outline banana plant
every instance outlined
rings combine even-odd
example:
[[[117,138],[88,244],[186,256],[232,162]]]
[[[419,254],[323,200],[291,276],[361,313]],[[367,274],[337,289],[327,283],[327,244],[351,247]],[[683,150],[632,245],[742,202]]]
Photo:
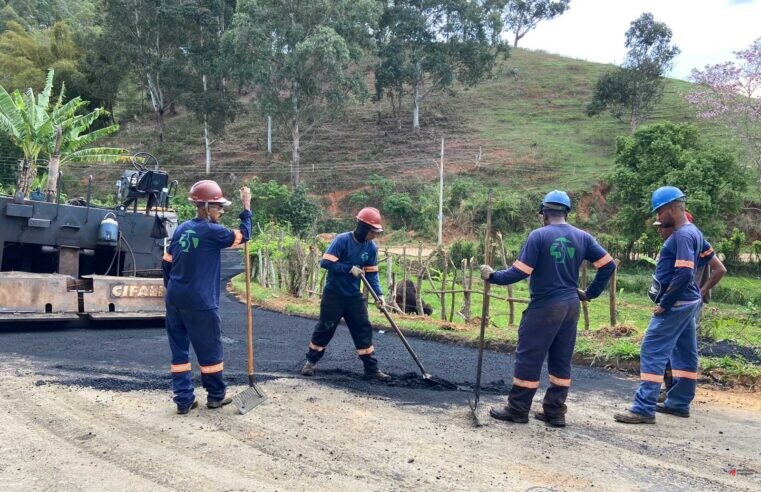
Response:
[[[76,97],[64,103],[64,85],[62,85],[58,97],[51,103],[54,72],[51,68],[48,73],[45,88],[35,97],[34,91],[30,88],[23,93],[17,90],[10,94],[0,85],[0,128],[23,153],[23,162],[18,176],[17,189],[27,195],[37,172],[38,159],[49,160],[47,190],[48,196],[54,195],[59,166],[69,163],[115,163],[130,162],[127,149],[107,147],[87,147],[95,142],[119,130],[119,125],[112,125],[92,131],[88,131],[93,123],[108,112],[102,108],[98,108],[88,113],[82,113],[88,102]]]

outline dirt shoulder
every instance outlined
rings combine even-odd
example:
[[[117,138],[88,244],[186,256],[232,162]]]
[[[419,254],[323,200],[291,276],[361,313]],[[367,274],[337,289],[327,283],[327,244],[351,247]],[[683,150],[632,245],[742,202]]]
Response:
[[[236,415],[232,406],[214,412],[203,407],[187,416],[175,416],[167,391],[117,392],[61,385],[46,377],[44,385],[32,367],[7,359],[0,362],[0,379],[5,403],[0,411],[0,439],[3,459],[0,465],[0,487],[4,490],[92,490],[115,489],[146,490],[282,490],[391,489],[484,490],[544,488],[554,490],[587,489],[724,489],[748,490],[761,488],[761,461],[756,442],[761,432],[760,409],[736,409],[697,402],[691,419],[661,418],[656,426],[627,427],[610,419],[616,397],[604,393],[570,397],[569,426],[565,430],[550,429],[535,420],[528,425],[511,425],[495,422],[481,429],[473,428],[464,395],[432,393],[429,405],[409,404],[328,385],[321,380],[281,377],[262,384],[270,399],[245,416]],[[488,395],[484,408],[499,401]],[[738,475],[727,473],[733,466]]]

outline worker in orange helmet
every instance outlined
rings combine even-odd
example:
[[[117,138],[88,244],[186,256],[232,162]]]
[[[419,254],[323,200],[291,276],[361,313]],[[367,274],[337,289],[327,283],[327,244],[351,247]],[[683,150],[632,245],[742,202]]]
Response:
[[[379,297],[378,308],[385,303],[379,280],[377,257],[377,247],[372,240],[383,231],[380,212],[373,207],[365,207],[358,213],[355,230],[337,235],[332,242],[321,259],[320,266],[328,270],[326,282],[320,304],[320,316],[314,330],[301,374],[308,376],[314,376],[316,363],[324,356],[327,345],[331,340],[341,319],[345,320],[354,342],[357,353],[363,363],[365,378],[388,382],[391,377],[379,370],[372,343],[373,331],[369,320],[366,303],[360,291],[360,278],[363,273],[373,289]]]
[[[221,250],[249,240],[252,227],[250,205],[251,193],[248,187],[240,188],[240,197],[244,210],[239,214],[240,224],[238,229],[232,230],[218,223],[225,207],[232,203],[224,197],[220,185],[210,180],[201,180],[191,187],[189,200],[196,205],[197,214],[194,219],[184,222],[176,229],[162,261],[166,290],[166,327],[172,356],[171,369],[174,400],[179,414],[186,414],[199,405],[194,395],[189,349],[192,344],[200,366],[202,384],[207,392],[207,407],[211,409],[219,408],[230,403],[232,399],[226,396],[226,385],[223,378],[223,348],[221,338],[221,324],[218,312],[219,304],[221,264]]]

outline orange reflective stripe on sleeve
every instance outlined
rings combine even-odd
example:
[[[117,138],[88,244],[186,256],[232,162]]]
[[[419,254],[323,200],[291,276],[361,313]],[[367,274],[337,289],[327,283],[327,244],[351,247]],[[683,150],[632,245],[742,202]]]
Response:
[[[376,265],[374,266],[366,266],[362,269],[366,272],[369,273],[373,272],[377,272],[379,271],[379,267]]]
[[[688,379],[697,380],[698,376],[698,373],[696,372],[672,369],[672,376],[675,378],[683,378]]]
[[[374,348],[375,347],[371,346],[370,347],[356,350],[358,355],[362,356],[363,355],[368,355],[374,353]]]
[[[556,386],[570,387],[571,383],[571,379],[565,379],[561,378],[551,375],[549,375],[549,379],[550,383]]]
[[[598,269],[607,264],[613,261],[613,258],[609,255],[611,254],[606,254],[601,258],[593,263],[593,266]]]
[[[315,344],[310,341],[309,345],[309,349],[321,352],[325,350],[325,347],[323,346],[319,346]]]
[[[675,263],[675,268],[687,268],[694,269],[694,263],[693,261],[685,260],[676,260]]]
[[[339,258],[338,257],[328,253],[324,253],[326,254],[323,254],[322,259],[329,261],[334,262],[338,261]]]
[[[534,268],[524,263],[519,260],[517,260],[513,263],[513,267],[514,267],[526,274],[530,276],[534,269]]]
[[[173,258],[171,254],[167,252],[165,252],[162,258],[162,260],[170,263],[173,261]]]
[[[640,379],[643,381],[653,382],[658,383],[662,383],[664,378],[663,379],[663,374],[640,373]]]
[[[714,251],[713,247],[708,247],[710,248],[700,254],[700,257],[703,258],[710,255],[710,254],[714,253]]]
[[[223,371],[224,367],[224,363],[220,361],[220,363],[212,365],[206,366],[200,366],[201,373],[204,374],[210,374],[219,372]]]
[[[233,230],[234,236],[234,240],[231,246],[236,246],[242,243],[243,241],[243,235],[241,231],[237,230]]]
[[[519,386],[524,388],[535,389],[539,387],[539,381],[532,381],[524,380],[514,377],[513,380],[513,385]]]
[[[188,361],[188,363],[178,364],[171,364],[170,369],[171,373],[179,373],[191,371],[191,365]]]

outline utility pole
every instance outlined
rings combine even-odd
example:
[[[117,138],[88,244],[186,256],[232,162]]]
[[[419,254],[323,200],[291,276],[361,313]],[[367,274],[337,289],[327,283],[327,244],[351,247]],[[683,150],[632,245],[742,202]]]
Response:
[[[443,196],[444,174],[444,138],[442,135],[441,144],[441,155],[440,160],[439,179],[439,199],[438,222],[438,246],[443,246]]]
[[[267,120],[267,153],[270,154],[272,153],[272,135],[271,131],[272,121],[271,116],[268,115]]]

